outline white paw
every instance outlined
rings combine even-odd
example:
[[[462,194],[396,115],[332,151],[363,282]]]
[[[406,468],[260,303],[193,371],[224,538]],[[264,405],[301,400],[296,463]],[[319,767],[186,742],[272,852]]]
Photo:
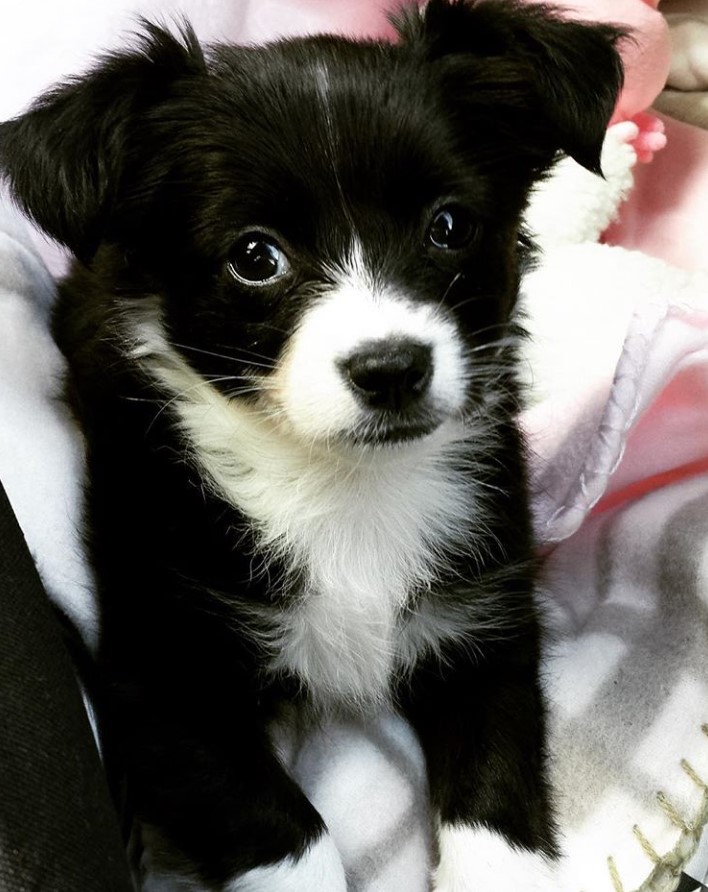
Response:
[[[501,835],[485,829],[451,825],[443,825],[440,831],[440,862],[434,878],[434,892],[560,892],[553,862],[542,854],[511,846]]]
[[[347,887],[345,875],[339,854],[330,836],[325,834],[297,860],[289,858],[276,864],[255,869],[234,879],[223,892],[346,892]]]

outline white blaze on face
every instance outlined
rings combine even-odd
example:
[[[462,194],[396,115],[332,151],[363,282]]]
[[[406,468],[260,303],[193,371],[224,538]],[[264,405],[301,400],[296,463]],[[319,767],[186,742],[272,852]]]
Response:
[[[433,374],[426,400],[430,408],[444,415],[450,415],[460,410],[464,403],[466,371],[462,345],[455,325],[434,305],[414,302],[390,288],[377,286],[363,269],[360,249],[355,247],[345,275],[340,274],[338,286],[318,300],[307,310],[289,343],[278,369],[272,377],[272,395],[295,433],[310,441],[352,431],[373,413],[360,404],[340,368],[340,363],[371,342],[399,339],[413,340],[432,349]]]

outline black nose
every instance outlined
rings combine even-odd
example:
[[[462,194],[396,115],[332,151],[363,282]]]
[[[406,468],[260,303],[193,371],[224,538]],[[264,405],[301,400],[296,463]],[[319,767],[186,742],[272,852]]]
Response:
[[[343,373],[353,391],[370,407],[400,411],[411,406],[422,398],[427,391],[433,374],[432,349],[428,346],[408,339],[388,339],[364,344],[340,364]]]

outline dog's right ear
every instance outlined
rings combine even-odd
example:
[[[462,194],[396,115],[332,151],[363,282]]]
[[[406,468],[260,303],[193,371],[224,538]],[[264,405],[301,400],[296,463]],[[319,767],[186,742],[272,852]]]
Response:
[[[101,239],[116,193],[126,158],[139,134],[141,113],[168,99],[178,80],[206,75],[207,70],[202,50],[191,28],[185,24],[177,37],[155,24],[143,22],[144,29],[139,46],[132,51],[108,55],[88,74],[59,86],[35,102],[25,114],[16,119],[0,124],[0,174],[9,184],[13,196],[29,216],[49,235],[68,247],[83,262],[89,262]]]
[[[605,134],[623,82],[623,69],[617,46],[629,36],[619,26],[568,19],[562,6],[518,0],[428,0],[422,12],[417,5],[404,9],[393,19],[405,45],[418,49],[439,70],[444,98],[453,115],[464,121],[476,120],[475,149],[478,158],[483,149],[484,123],[488,121],[490,133],[503,132],[505,138],[498,144],[491,139],[485,149],[491,157],[502,153],[504,144],[518,146],[515,161],[524,156],[534,161],[538,171],[548,167],[560,149],[589,170],[600,174],[600,157]]]

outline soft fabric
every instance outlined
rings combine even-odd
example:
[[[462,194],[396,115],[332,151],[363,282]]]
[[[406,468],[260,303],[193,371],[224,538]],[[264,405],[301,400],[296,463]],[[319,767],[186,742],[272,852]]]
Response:
[[[672,49],[672,59],[667,81],[667,85],[675,90],[690,91],[704,90],[708,81],[708,22],[704,16],[674,13],[666,16],[669,24]]]
[[[656,40],[657,34],[643,33],[644,58],[650,64],[656,53],[657,63],[668,81],[662,93],[657,92],[646,101],[665,114],[661,117],[667,144],[648,167],[638,170],[634,190],[619,212],[618,218],[605,234],[605,242],[642,251],[688,269],[704,269],[707,263],[704,236],[708,223],[708,133],[704,128],[708,123],[708,84],[706,80],[706,57],[708,13],[708,0],[664,0],[660,7],[667,21],[669,44],[671,51],[670,64],[665,68],[666,37]],[[625,105],[625,118],[643,109]],[[645,82],[654,86],[654,80],[648,77]]]
[[[552,337],[564,334],[544,358],[547,382],[564,382],[526,415],[535,469],[537,530],[549,545],[560,542],[545,564],[543,589],[554,629],[545,666],[552,705],[551,759],[566,842],[565,889],[673,890],[677,873],[694,850],[708,816],[708,626],[708,455],[705,418],[708,393],[708,277],[687,275],[646,256],[600,245],[559,248],[526,282],[529,306],[543,306],[532,323],[547,348]],[[567,303],[582,309],[571,314]]]
[[[118,824],[69,656],[63,646],[58,626],[11,507],[0,482],[0,722],[0,793],[2,821],[0,825],[0,888],[12,892],[41,889],[56,892],[130,892],[132,887]],[[5,322],[5,314],[0,310],[0,321]]]
[[[77,483],[81,478],[83,458],[82,443],[60,399],[63,358],[48,332],[49,314],[55,293],[54,283],[32,242],[28,226],[4,197],[0,200],[0,476],[21,525],[28,536],[33,556],[55,602],[85,631],[85,640],[91,649],[96,643],[97,626],[90,574],[85,564],[77,535],[81,509],[81,490]]]
[[[620,23],[632,29],[632,39],[624,43],[623,56],[626,68],[626,81],[614,117],[614,122],[633,121],[655,103],[666,115],[659,118],[661,131],[653,133],[644,128],[642,138],[648,141],[638,158],[652,163],[638,170],[633,191],[604,235],[606,243],[641,251],[687,269],[703,269],[707,263],[704,234],[708,229],[708,132],[702,128],[708,121],[708,92],[688,97],[686,91],[707,91],[705,82],[708,6],[707,0],[654,0],[573,0],[568,6],[577,16]],[[669,89],[662,92],[667,80]]]
[[[686,122],[704,128],[708,125],[708,0],[666,0],[665,7],[672,49],[672,58],[666,88],[656,101],[657,108],[667,114]]]

